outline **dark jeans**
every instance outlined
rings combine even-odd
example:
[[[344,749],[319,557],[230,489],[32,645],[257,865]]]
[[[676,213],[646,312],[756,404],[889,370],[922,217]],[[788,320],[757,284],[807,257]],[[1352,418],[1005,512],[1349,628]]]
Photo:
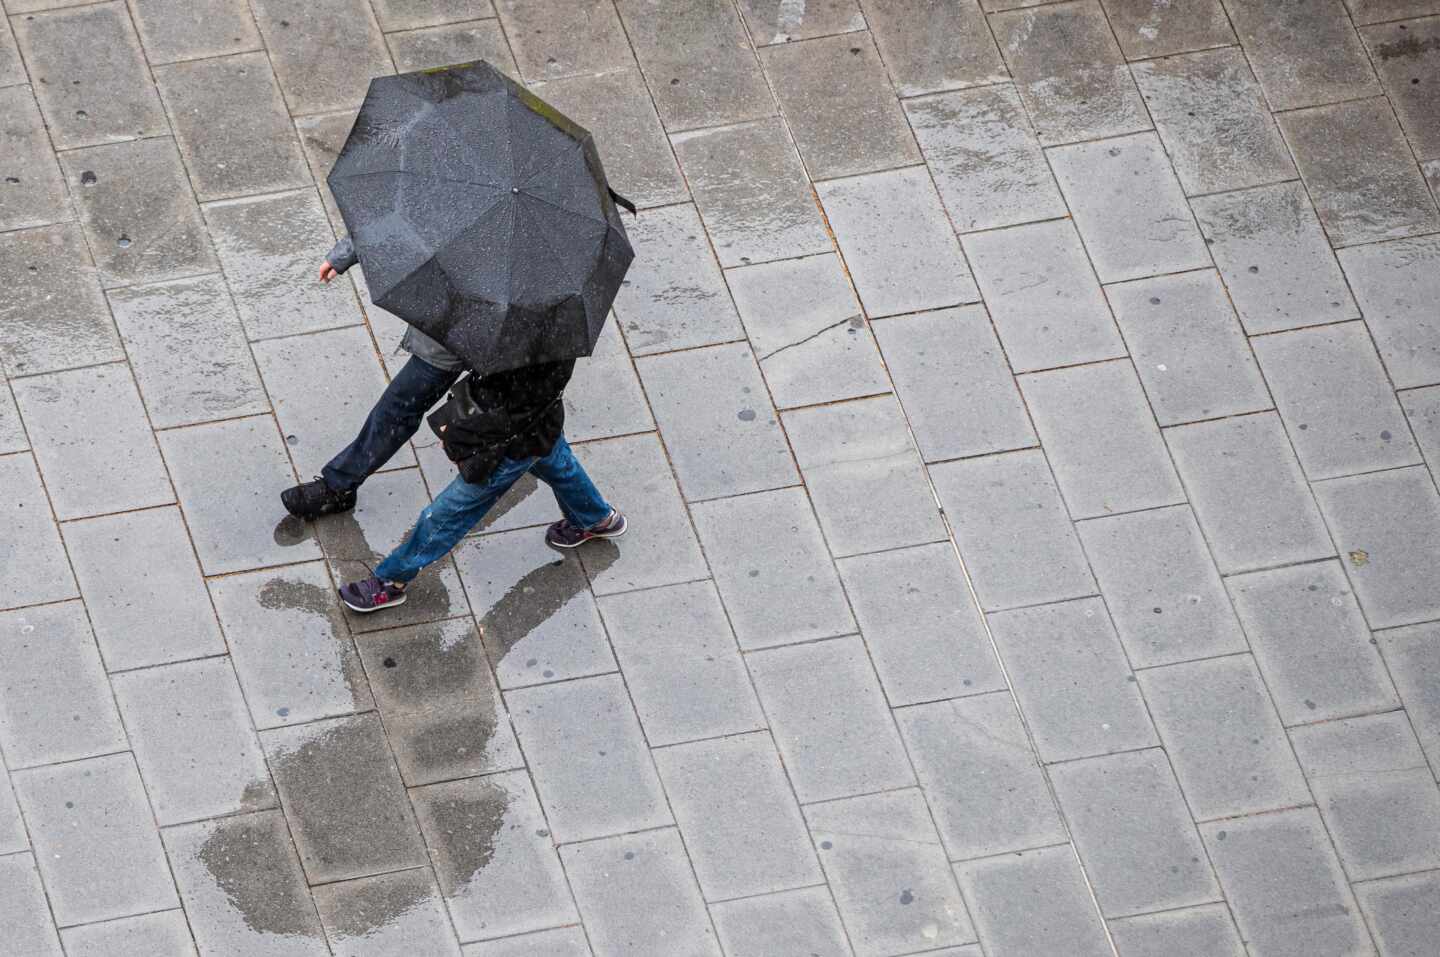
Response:
[[[332,490],[355,490],[374,472],[383,466],[419,429],[425,415],[446,394],[461,372],[443,370],[412,356],[391,382],[370,412],[359,434],[351,444],[332,459],[322,470],[322,478]]]

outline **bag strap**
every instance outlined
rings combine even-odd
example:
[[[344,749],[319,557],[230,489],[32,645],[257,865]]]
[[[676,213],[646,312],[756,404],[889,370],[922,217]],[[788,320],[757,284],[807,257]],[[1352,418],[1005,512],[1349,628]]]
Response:
[[[607,187],[608,193],[614,203],[628,211],[633,216],[637,216],[637,208],[635,204],[617,192],[612,188]]]

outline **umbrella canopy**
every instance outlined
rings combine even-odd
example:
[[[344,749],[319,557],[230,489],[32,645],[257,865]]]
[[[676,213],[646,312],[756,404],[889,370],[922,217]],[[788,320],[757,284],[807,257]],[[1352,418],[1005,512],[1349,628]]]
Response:
[[[590,354],[633,255],[591,135],[487,63],[375,78],[327,181],[358,253],[373,302],[446,346],[480,374]]]

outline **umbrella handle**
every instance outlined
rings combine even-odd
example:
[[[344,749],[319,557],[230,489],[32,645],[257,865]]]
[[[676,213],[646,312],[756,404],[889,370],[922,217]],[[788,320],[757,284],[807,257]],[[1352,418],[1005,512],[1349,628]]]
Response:
[[[637,208],[635,204],[623,196],[618,193],[612,188],[607,187],[608,193],[613,202],[617,205],[623,208],[632,214],[632,216],[637,216]]]

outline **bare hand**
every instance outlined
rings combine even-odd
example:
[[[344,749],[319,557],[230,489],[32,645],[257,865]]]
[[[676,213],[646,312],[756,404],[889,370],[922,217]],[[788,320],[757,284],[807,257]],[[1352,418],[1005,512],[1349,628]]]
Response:
[[[322,283],[328,283],[338,275],[338,273],[328,260],[323,262],[319,272],[319,278]]]

